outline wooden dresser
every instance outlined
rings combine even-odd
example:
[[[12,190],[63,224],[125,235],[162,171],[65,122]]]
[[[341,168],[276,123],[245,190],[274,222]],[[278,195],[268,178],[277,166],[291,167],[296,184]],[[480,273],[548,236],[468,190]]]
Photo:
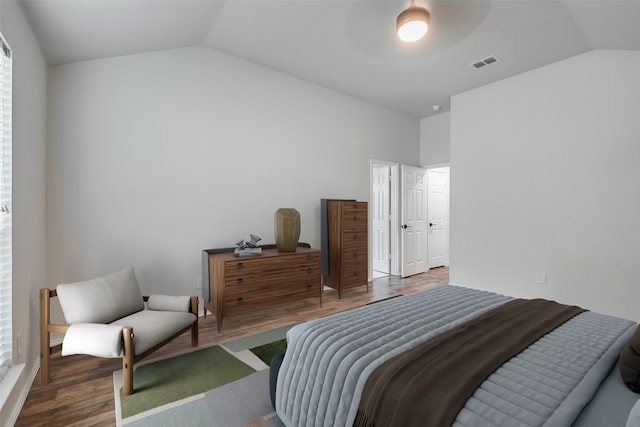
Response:
[[[366,286],[368,292],[368,217],[367,202],[329,200],[327,204],[328,252],[329,273],[324,278],[324,285],[336,289],[340,299],[344,288],[359,286]]]
[[[280,252],[276,249],[263,249],[262,256],[248,257],[237,257],[232,253],[218,253],[208,254],[209,286],[210,296],[209,300],[205,299],[205,307],[216,316],[218,332],[221,331],[224,317],[253,311],[270,307],[277,304],[295,301],[312,297],[318,297],[321,306],[321,252],[317,249],[298,247],[296,252]]]

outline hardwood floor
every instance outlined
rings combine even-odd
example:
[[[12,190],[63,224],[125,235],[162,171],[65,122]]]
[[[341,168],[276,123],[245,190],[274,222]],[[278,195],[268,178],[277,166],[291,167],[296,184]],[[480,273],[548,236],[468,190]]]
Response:
[[[112,372],[121,368],[121,359],[103,359],[86,356],[68,356],[63,358],[58,353],[51,357],[51,383],[41,387],[38,375],[33,384],[15,426],[64,426],[69,427],[92,426],[115,426]],[[401,294],[408,294],[437,285],[448,283],[448,268],[440,267],[418,275],[403,279],[396,277],[386,277],[374,279],[367,294],[364,288],[345,289],[342,300],[337,298],[337,291],[326,287],[323,294],[323,304],[321,309],[317,300],[312,299],[283,305],[254,313],[225,318],[222,332],[218,334],[215,317],[210,315],[206,319],[200,318],[199,331],[200,348],[217,344],[307,319],[324,316],[364,305],[369,302]],[[158,351],[145,361],[162,358],[192,351],[188,332]]]

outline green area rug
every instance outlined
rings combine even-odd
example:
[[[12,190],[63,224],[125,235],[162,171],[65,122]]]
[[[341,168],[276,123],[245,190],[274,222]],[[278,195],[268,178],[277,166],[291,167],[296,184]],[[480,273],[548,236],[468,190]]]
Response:
[[[117,425],[134,427],[179,425],[183,427],[207,425],[229,427],[241,427],[248,424],[274,427],[282,425],[270,403],[269,390],[268,366],[273,356],[286,350],[285,333],[293,324],[284,327],[166,359],[136,366],[134,376],[134,395],[122,396],[122,370],[114,372],[114,391]]]
[[[134,379],[135,393],[129,396],[124,396],[120,388],[121,414],[123,418],[129,417],[152,408],[198,394],[242,378],[257,371],[236,358],[219,346],[214,346],[183,355],[141,366],[135,370]]]
[[[250,351],[262,360],[266,364],[270,366],[272,358],[277,355],[286,351],[287,345],[286,339],[282,339],[277,341],[265,344],[261,346],[255,347],[250,349]]]

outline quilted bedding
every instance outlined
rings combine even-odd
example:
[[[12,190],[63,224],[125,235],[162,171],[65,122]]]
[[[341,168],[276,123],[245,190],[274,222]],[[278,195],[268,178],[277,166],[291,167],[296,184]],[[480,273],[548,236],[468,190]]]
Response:
[[[494,293],[446,285],[347,312],[303,323],[291,329],[287,335],[288,347],[278,378],[276,393],[276,411],[286,426],[349,426],[353,424],[364,385],[371,372],[386,360],[511,299]],[[460,412],[454,424],[460,426],[520,425],[525,426],[565,426],[570,424],[591,397],[613,364],[636,325],[629,321],[586,311],[563,324],[502,366],[479,387]]]

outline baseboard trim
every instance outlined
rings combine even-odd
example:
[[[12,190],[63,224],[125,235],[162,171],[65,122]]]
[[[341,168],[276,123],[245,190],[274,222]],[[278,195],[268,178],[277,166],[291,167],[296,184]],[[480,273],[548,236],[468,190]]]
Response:
[[[8,421],[9,421],[8,426],[14,426],[17,420],[26,400],[32,385],[38,372],[40,365],[39,359],[37,359],[33,365],[31,369],[32,370],[27,373],[27,377],[23,383],[24,385],[19,395],[18,401],[16,405],[12,408]]]

